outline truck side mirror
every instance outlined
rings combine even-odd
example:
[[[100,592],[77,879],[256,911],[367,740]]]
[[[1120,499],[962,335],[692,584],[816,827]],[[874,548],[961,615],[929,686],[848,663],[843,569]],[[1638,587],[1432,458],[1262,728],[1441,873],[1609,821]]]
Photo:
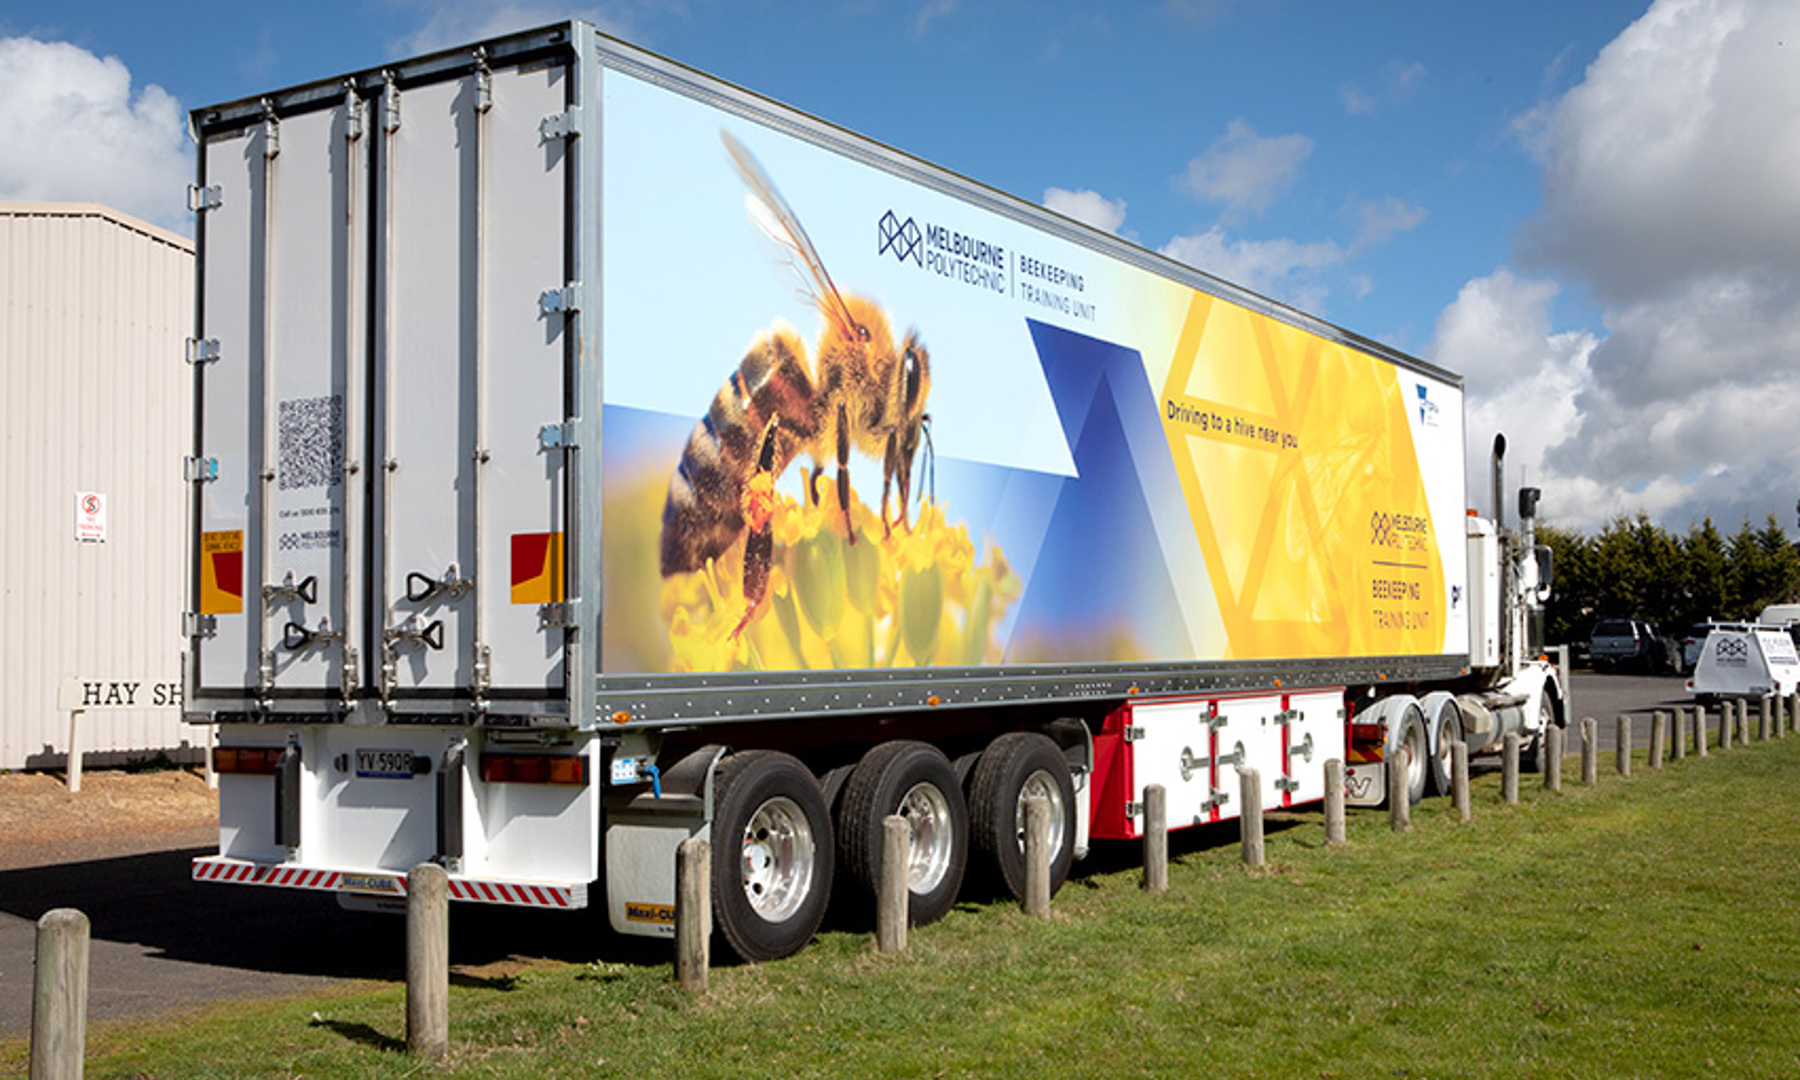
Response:
[[[1538,588],[1540,597],[1548,597],[1553,582],[1554,572],[1554,553],[1552,548],[1544,545],[1538,545],[1532,550],[1536,564]]]

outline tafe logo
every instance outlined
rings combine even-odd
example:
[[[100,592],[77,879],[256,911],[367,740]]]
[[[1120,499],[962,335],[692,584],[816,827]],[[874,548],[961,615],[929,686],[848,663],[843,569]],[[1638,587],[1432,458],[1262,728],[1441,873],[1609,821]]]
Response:
[[[909,260],[923,266],[922,234],[914,219],[909,217],[903,221],[890,209],[879,220],[879,240],[878,255],[891,251],[901,263]]]

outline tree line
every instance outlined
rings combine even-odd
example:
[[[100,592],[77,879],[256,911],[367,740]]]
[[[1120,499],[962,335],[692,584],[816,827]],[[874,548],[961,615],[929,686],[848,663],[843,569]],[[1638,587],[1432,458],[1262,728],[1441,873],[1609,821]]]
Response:
[[[1800,552],[1771,514],[1760,528],[1752,528],[1747,519],[1738,533],[1726,539],[1710,518],[1680,534],[1673,533],[1641,514],[1613,519],[1595,535],[1541,524],[1536,537],[1554,551],[1553,595],[1546,607],[1546,641],[1555,643],[1585,640],[1597,618],[1632,617],[1656,623],[1663,632],[1678,638],[1690,624],[1710,619],[1748,621],[1770,604],[1800,602]]]

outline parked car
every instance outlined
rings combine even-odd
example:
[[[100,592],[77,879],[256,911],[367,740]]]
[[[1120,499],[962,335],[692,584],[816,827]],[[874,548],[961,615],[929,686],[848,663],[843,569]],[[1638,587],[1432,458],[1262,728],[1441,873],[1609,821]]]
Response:
[[[1707,636],[1714,629],[1736,632],[1742,632],[1751,628],[1750,624],[1715,620],[1708,620],[1692,624],[1683,640],[1682,645],[1683,667],[1691,672],[1699,662]]]
[[[1672,638],[1661,635],[1653,624],[1637,619],[1611,618],[1598,621],[1591,632],[1589,642],[1591,660],[1596,670],[1609,670],[1624,667],[1650,672],[1665,671],[1679,674],[1684,670],[1682,646]]]

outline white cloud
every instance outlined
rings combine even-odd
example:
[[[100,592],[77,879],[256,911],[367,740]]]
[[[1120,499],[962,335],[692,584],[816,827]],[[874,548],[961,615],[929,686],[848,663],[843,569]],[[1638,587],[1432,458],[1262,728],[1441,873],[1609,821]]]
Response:
[[[1542,117],[1536,145],[1544,160],[1544,210],[1525,235],[1524,255],[1538,263],[1573,268],[1605,299],[1632,302],[1666,290],[1680,292],[1692,276],[1770,271],[1791,277],[1800,247],[1800,56],[1800,6],[1789,0],[1660,0],[1598,55],[1583,80]]]
[[[1231,120],[1226,133],[1213,142],[1203,154],[1191,160],[1182,183],[1185,188],[1205,200],[1224,204],[1228,214],[1260,213],[1291,188],[1303,163],[1313,151],[1313,141],[1305,135],[1262,136],[1242,118]]]
[[[424,16],[418,28],[390,46],[395,55],[408,56],[460,46],[499,35],[581,18],[612,35],[640,41],[634,3],[623,3],[573,8],[545,0],[493,4],[472,0],[390,0],[401,7],[416,9]]]
[[[1354,246],[1360,250],[1380,245],[1398,234],[1415,228],[1427,218],[1425,208],[1391,197],[1378,202],[1363,202],[1356,206],[1355,213],[1358,223],[1358,231]]]
[[[1551,449],[1562,443],[1579,421],[1575,398],[1592,384],[1588,364],[1597,342],[1590,333],[1552,333],[1550,307],[1560,290],[1554,281],[1521,279],[1504,266],[1488,276],[1468,282],[1438,318],[1435,339],[1424,353],[1428,359],[1465,377],[1468,460],[1466,480],[1471,503],[1490,513],[1487,450],[1497,432],[1507,435],[1509,487],[1526,480],[1557,495],[1546,503],[1546,512],[1559,524],[1587,525],[1604,521],[1614,510],[1591,519],[1584,515],[1596,506],[1592,497],[1580,502],[1567,499],[1570,477],[1553,475],[1547,464]]]
[[[955,12],[957,5],[956,0],[925,0],[915,19],[913,32],[916,37],[924,37],[932,23]]]
[[[1203,233],[1176,237],[1160,249],[1161,253],[1212,275],[1308,311],[1321,311],[1330,290],[1325,274],[1343,262],[1347,253],[1332,241],[1302,242],[1284,238],[1264,241],[1231,240],[1218,225]]]
[[[1340,88],[1340,98],[1347,113],[1351,115],[1362,116],[1374,115],[1378,110],[1378,103],[1375,98],[1356,84],[1346,84]]]
[[[1072,191],[1053,187],[1046,190],[1043,201],[1046,208],[1109,233],[1118,233],[1126,217],[1126,203],[1123,199],[1113,200],[1091,190]]]
[[[1374,115],[1385,107],[1400,104],[1412,97],[1423,86],[1429,71],[1423,62],[1403,63],[1396,61],[1387,64],[1380,80],[1379,88],[1375,91],[1365,90],[1361,84],[1353,82],[1344,84],[1339,91],[1340,100],[1348,114],[1358,116]]]
[[[1605,337],[1551,331],[1552,282],[1519,279],[1504,270],[1469,284],[1438,320],[1439,362],[1468,374],[1471,446],[1481,445],[1477,422],[1526,432],[1517,461],[1541,471],[1547,511],[1564,523],[1595,526],[1614,514],[1646,511],[1677,530],[1708,514],[1725,527],[1789,509],[1800,490],[1800,445],[1793,439],[1793,407],[1800,399],[1800,83],[1792,74],[1800,40],[1800,7],[1789,0],[1660,0],[1602,51],[1574,89],[1519,119],[1516,128],[1543,165],[1544,206],[1520,237],[1520,257],[1533,269],[1555,270],[1603,304]]]
[[[1284,238],[1261,240],[1233,239],[1222,225],[1216,224],[1204,232],[1174,237],[1160,249],[1162,254],[1253,291],[1310,312],[1324,314],[1329,296],[1340,289],[1358,302],[1374,291],[1374,281],[1365,273],[1349,271],[1350,260],[1399,233],[1414,228],[1426,218],[1426,210],[1394,197],[1382,201],[1353,204],[1348,213],[1358,223],[1356,236],[1349,249],[1332,240],[1306,241]]]
[[[0,198],[33,201],[97,201],[179,232],[188,232],[185,190],[194,177],[193,157],[180,104],[159,86],[147,85],[134,92],[130,72],[116,57],[101,58],[71,44],[16,37],[0,39],[0,158]]]

